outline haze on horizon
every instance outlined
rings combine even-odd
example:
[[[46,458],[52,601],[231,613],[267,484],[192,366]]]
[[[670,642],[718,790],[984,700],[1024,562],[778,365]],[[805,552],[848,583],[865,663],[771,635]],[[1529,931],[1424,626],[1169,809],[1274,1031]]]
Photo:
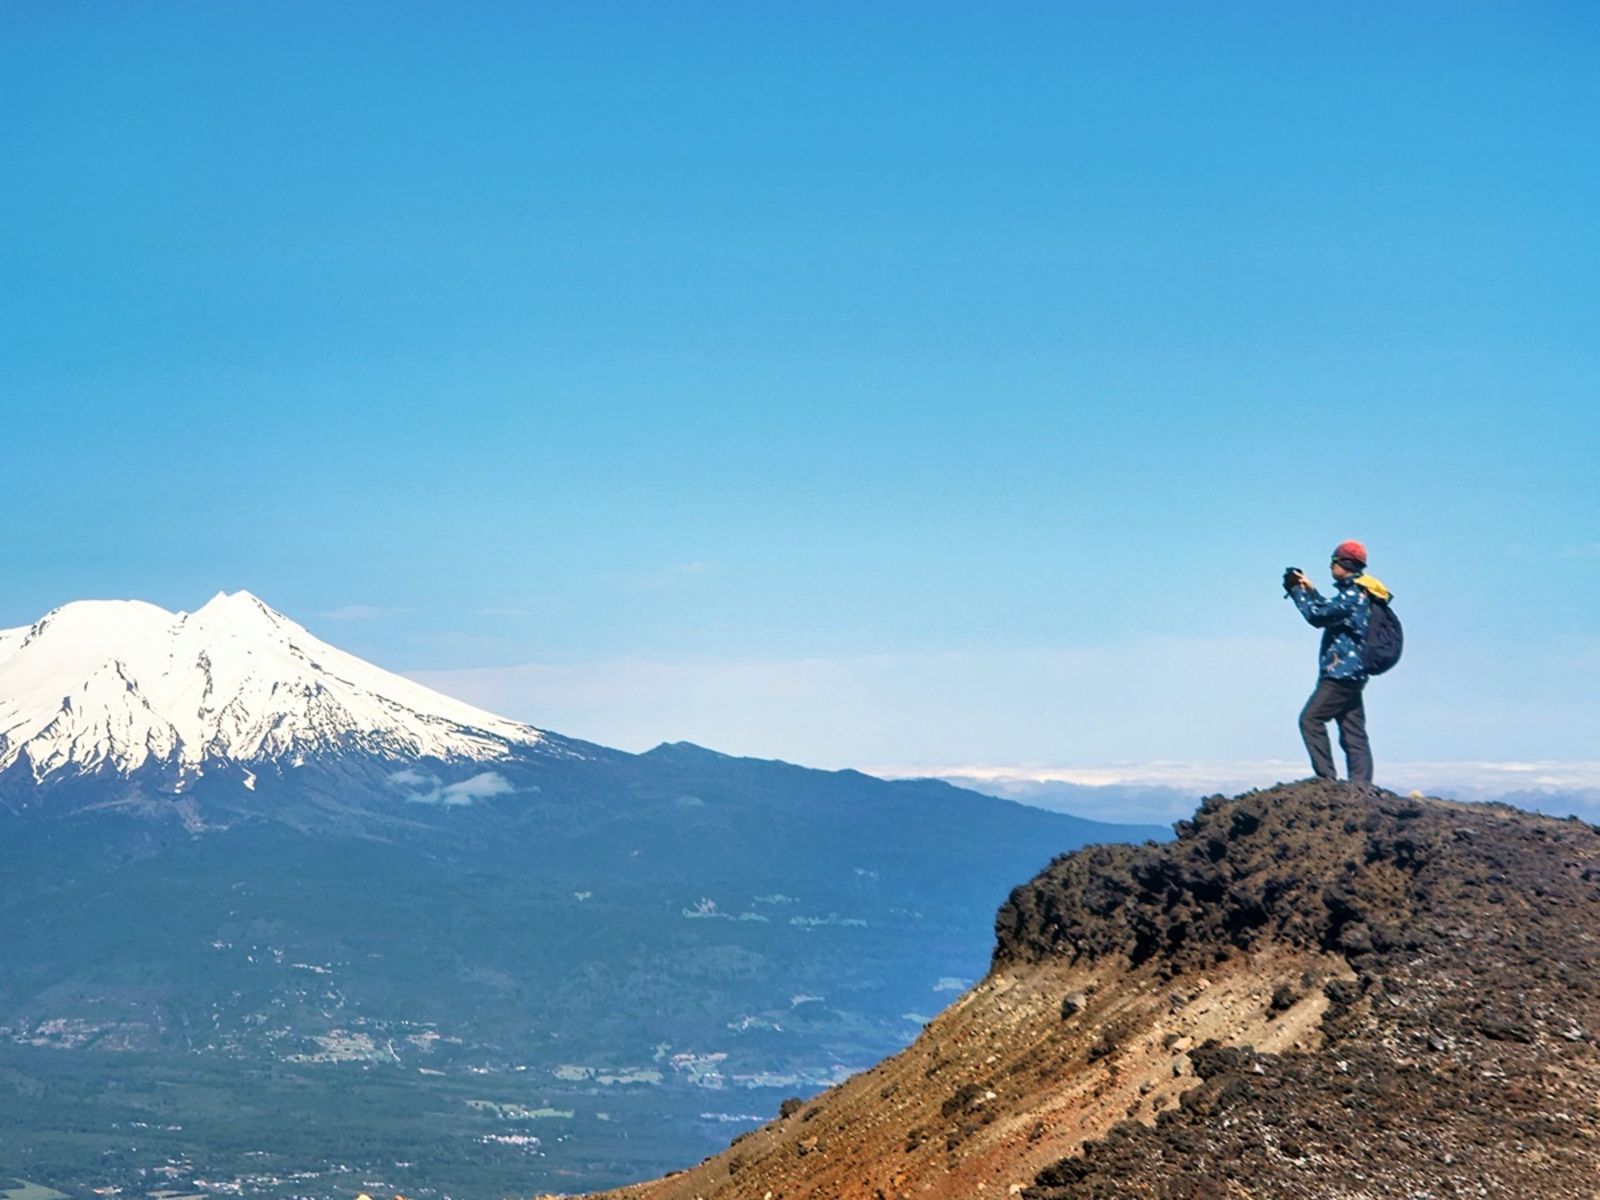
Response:
[[[1431,763],[1494,780],[1530,764],[1595,787],[1600,546],[1597,296],[1596,11],[1579,6],[1348,5],[1324,12],[1253,3],[1204,14],[1145,4],[1098,9],[1022,4],[980,17],[960,5],[700,7],[353,4],[329,11],[88,3],[1,10],[0,368],[8,571],[0,627],[23,625],[72,598],[137,596],[176,610],[246,587],[335,645],[503,715],[632,750],[672,739],[824,766],[1154,779],[1174,762],[1216,775],[1301,758],[1293,717],[1313,679],[1315,637],[1280,597],[1277,576],[1291,562],[1322,578],[1334,542],[1361,537],[1408,625],[1407,661],[1368,692],[1377,769]]]

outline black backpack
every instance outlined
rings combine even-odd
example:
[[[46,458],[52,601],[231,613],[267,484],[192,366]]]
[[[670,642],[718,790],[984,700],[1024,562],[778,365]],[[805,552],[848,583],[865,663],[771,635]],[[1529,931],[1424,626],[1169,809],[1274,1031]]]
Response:
[[[1403,629],[1389,602],[1373,597],[1370,604],[1369,622],[1363,652],[1364,664],[1369,675],[1380,675],[1391,669],[1400,659],[1403,648]]]

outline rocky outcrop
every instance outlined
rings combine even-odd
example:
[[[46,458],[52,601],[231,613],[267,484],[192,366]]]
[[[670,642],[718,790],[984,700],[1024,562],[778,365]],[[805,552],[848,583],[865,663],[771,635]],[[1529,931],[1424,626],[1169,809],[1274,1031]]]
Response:
[[[621,1194],[663,1200],[1021,1196],[1029,1200],[1516,1196],[1593,1200],[1600,1186],[1600,830],[1503,807],[1413,799],[1336,784],[1307,783],[1206,802],[1170,844],[1092,848],[1057,860],[1001,907],[991,975],[933,1022],[910,1049],[756,1131],[693,1170]]]
[[[1172,847],[1100,851],[1061,860],[1012,897],[1001,913],[997,963],[1111,955],[1161,963],[1174,977],[1267,945],[1337,954],[1349,964],[1350,976],[1324,982],[1323,1046],[1315,1053],[1268,1056],[1239,1050],[1194,1063],[1202,1084],[1153,1126],[1121,1127],[1077,1158],[1048,1167],[1023,1194],[1031,1200],[1119,1197],[1482,1195],[1593,1198],[1600,1190],[1595,1033],[1600,1031],[1600,834],[1582,822],[1553,820],[1498,806],[1466,806],[1359,793],[1338,785],[1306,785],[1205,804]]]

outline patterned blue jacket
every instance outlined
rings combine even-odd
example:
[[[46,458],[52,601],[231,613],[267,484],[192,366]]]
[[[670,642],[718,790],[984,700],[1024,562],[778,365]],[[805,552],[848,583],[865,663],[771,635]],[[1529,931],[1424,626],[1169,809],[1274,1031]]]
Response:
[[[1362,654],[1370,620],[1371,598],[1366,588],[1357,585],[1356,576],[1335,581],[1335,595],[1324,598],[1315,589],[1296,587],[1291,590],[1292,599],[1309,624],[1324,629],[1319,655],[1320,678],[1364,682],[1368,677]]]

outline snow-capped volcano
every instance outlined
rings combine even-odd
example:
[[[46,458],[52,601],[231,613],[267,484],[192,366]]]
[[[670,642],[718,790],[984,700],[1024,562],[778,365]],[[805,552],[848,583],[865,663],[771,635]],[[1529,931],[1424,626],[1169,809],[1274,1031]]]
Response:
[[[37,781],[57,772],[114,770],[125,775],[154,762],[190,772],[210,761],[294,764],[316,753],[361,753],[396,759],[497,759],[543,740],[541,731],[469,706],[330,646],[245,591],[218,594],[195,613],[174,613],[142,601],[79,601],[58,608],[28,627],[0,631],[0,771],[26,767]]]

